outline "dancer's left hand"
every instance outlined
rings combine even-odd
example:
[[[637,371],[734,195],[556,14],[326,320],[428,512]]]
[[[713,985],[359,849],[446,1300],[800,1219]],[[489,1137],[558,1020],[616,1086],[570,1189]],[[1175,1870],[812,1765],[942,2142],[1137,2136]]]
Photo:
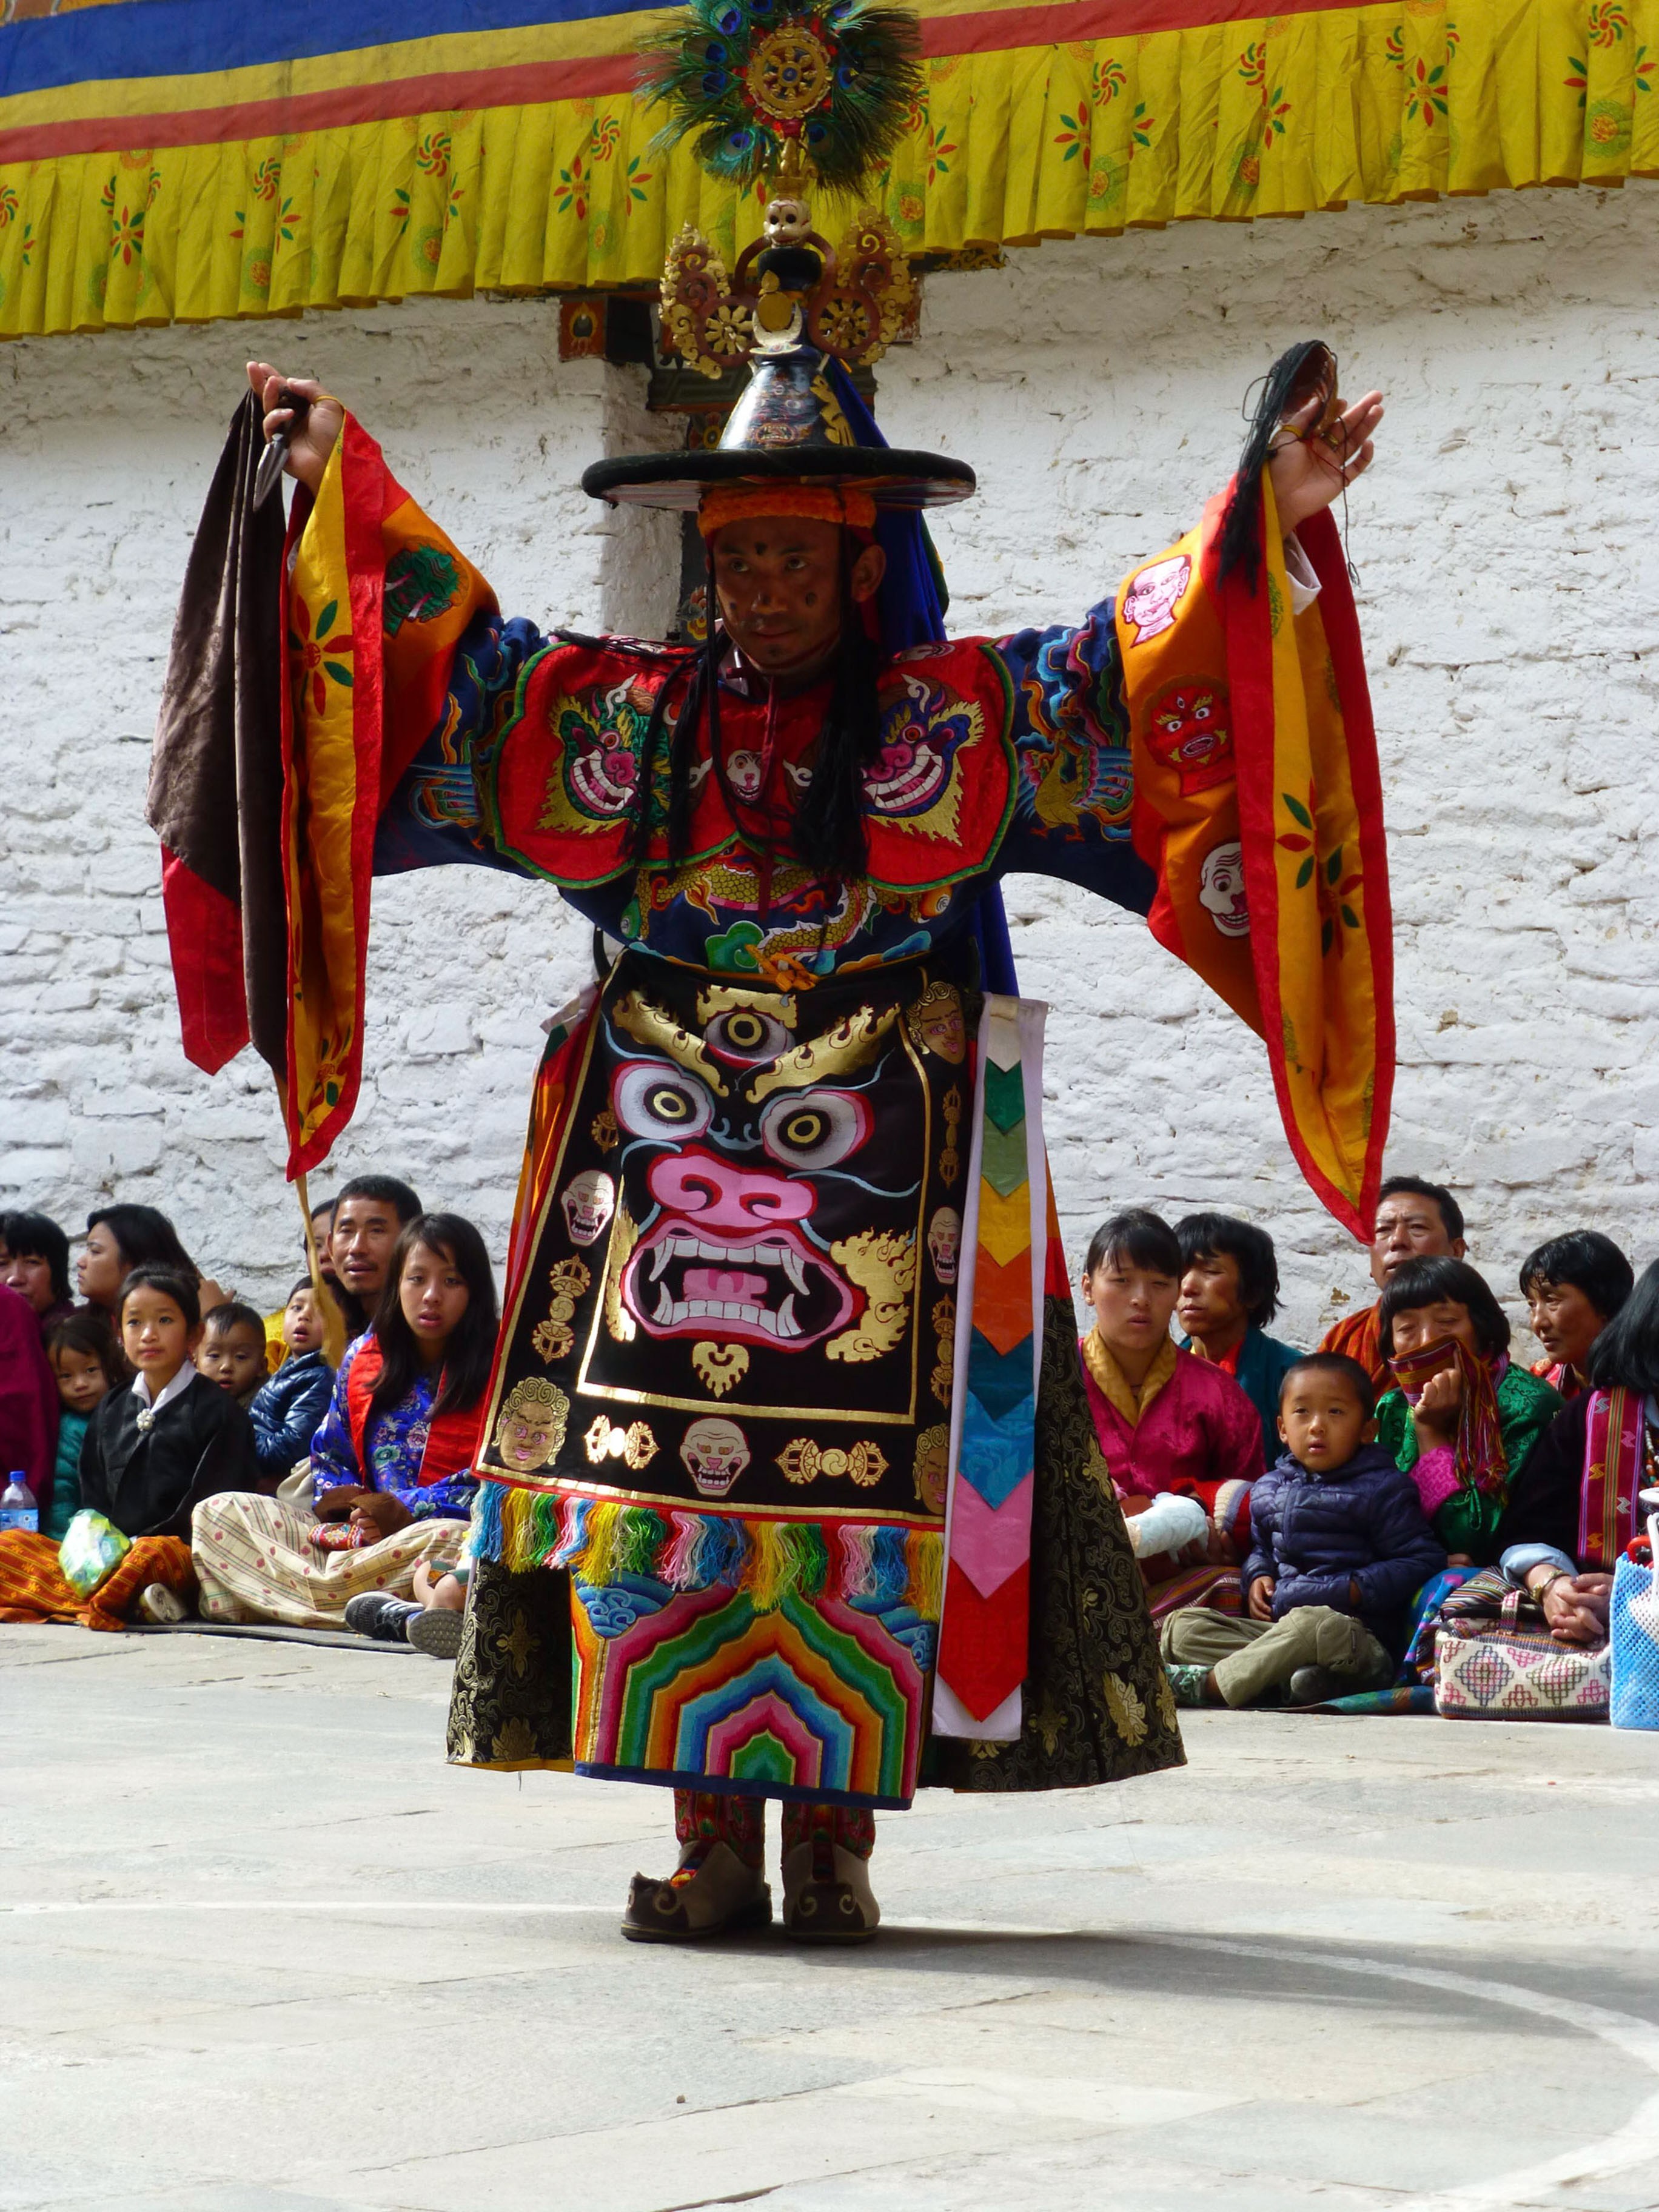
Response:
[[[1343,489],[1369,467],[1374,457],[1373,435],[1384,414],[1382,395],[1374,390],[1338,413],[1326,434],[1305,434],[1322,413],[1322,403],[1317,396],[1282,427],[1274,443],[1269,470],[1280,529],[1288,535],[1303,521],[1329,507]]]

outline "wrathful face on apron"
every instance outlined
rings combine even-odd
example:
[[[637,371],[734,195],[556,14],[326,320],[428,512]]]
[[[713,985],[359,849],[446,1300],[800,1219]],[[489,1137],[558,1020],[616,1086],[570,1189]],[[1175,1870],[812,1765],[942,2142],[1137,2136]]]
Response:
[[[478,1535],[483,1557],[569,1569],[574,1672],[574,1762],[586,1774],[887,1806],[912,1795],[937,1638],[957,1280],[971,1092],[968,1010],[956,982],[918,965],[793,995],[723,982],[629,952],[543,1088],[559,1098],[557,1130],[532,1133],[540,1170],[532,1249],[510,1308],[486,1429]]]
[[[586,1497],[723,1511],[933,1522],[942,1510],[957,1267],[971,1091],[967,1010],[955,982],[918,967],[793,994],[727,984],[631,953],[617,965],[591,1021],[536,1225],[534,1252],[508,1322],[481,1472]]]

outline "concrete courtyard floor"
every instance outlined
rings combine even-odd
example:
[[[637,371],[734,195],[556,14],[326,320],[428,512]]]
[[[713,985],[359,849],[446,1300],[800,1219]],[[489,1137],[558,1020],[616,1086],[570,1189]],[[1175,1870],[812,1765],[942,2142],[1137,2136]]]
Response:
[[[0,1631],[0,2208],[166,2207],[168,2212],[534,2212],[583,2205],[623,2212],[763,2202],[770,2212],[975,2212],[981,2208],[1459,2212],[1518,2205],[1622,2212],[1659,2203],[1659,1740],[1600,1729],[1215,1713],[1191,1717],[1187,1770],[1102,1790],[1034,1799],[967,1800],[933,1791],[882,1824],[876,1872],[888,1923],[867,1950],[803,1955],[775,1932],[696,1953],[625,1946],[616,1929],[629,1875],[672,1863],[661,1795],[542,1774],[499,1778],[447,1770],[441,1755],[448,1669],[410,1653],[185,1635],[112,1637],[11,1626]]]

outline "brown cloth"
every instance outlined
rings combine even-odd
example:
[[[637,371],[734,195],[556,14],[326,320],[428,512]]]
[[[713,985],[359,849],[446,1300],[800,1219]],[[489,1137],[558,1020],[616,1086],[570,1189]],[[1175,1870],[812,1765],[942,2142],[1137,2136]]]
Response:
[[[185,1054],[211,1073],[251,1042],[284,1082],[287,1053],[287,933],[282,842],[282,581],[285,528],[280,496],[254,510],[252,485],[264,445],[261,409],[251,392],[239,406],[217,465],[185,570],[155,739],[145,814],[162,842],[164,899]]]

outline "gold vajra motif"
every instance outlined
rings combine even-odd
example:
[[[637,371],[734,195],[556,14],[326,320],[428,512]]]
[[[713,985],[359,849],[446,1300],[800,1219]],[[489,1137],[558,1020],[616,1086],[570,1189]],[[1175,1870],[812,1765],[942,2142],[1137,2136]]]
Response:
[[[848,1449],[822,1447],[810,1438],[795,1438],[777,1455],[777,1463],[787,1480],[795,1484],[808,1484],[821,1475],[834,1479],[849,1477],[855,1485],[867,1487],[876,1486],[890,1463],[877,1444],[860,1440]]]
[[[646,1422],[637,1419],[625,1429],[612,1425],[605,1416],[597,1416],[583,1438],[589,1462],[598,1466],[608,1459],[621,1460],[629,1470],[636,1473],[647,1466],[659,1449],[653,1431]]]
[[[948,1408],[952,1393],[954,1344],[957,1316],[954,1299],[947,1296],[936,1302],[931,1318],[936,1338],[936,1363],[930,1377],[930,1389],[939,1402]]]
[[[944,1146],[939,1156],[939,1170],[941,1179],[948,1188],[954,1186],[963,1170],[957,1144],[958,1132],[963,1113],[963,1103],[960,1090],[954,1085],[945,1093],[941,1102],[941,1109],[945,1127]]]
[[[868,1300],[860,1320],[825,1344],[827,1358],[855,1364],[878,1358],[896,1347],[905,1335],[910,1300],[916,1281],[915,1237],[907,1233],[867,1231],[831,1244],[831,1255]]]
[[[1130,1683],[1116,1673],[1108,1672],[1103,1678],[1103,1692],[1109,1715],[1115,1729],[1131,1748],[1138,1747],[1146,1738],[1147,1732],[1146,1704]]]
[[[916,1437],[913,1471],[916,1495],[923,1508],[931,1514],[941,1514],[945,1508],[949,1455],[949,1428],[941,1423],[922,1431]]]
[[[1050,1758],[1055,1754],[1060,1736],[1068,1725],[1066,1717],[1057,1706],[1050,1692],[1045,1694],[1042,1703],[1032,1717],[1032,1725],[1041,1738],[1046,1753]],[[1164,1686],[1167,1692],[1168,1686],[1166,1680]]]
[[[744,1345],[720,1345],[706,1340],[694,1344],[691,1355],[693,1367],[702,1382],[715,1398],[723,1398],[742,1381],[750,1365],[750,1353]]]
[[[618,1141],[618,1128],[614,1115],[607,1105],[594,1118],[591,1125],[590,1133],[594,1145],[602,1151],[607,1152],[614,1148]]]
[[[547,1316],[534,1330],[532,1339],[532,1347],[545,1363],[567,1357],[574,1346],[574,1334],[570,1325],[577,1301],[591,1285],[591,1272],[581,1261],[571,1257],[556,1262],[549,1272],[554,1295]]]
[[[1160,1671],[1158,1683],[1157,1701],[1159,1719],[1167,1730],[1178,1730],[1179,1723],[1174,1692],[1166,1674]]]
[[[620,1290],[622,1276],[639,1237],[639,1229],[630,1216],[624,1200],[619,1200],[611,1231],[603,1294],[605,1322],[611,1336],[619,1342],[632,1342],[636,1332],[635,1320],[623,1305]]]
[[[512,1613],[510,1628],[497,1637],[495,1649],[506,1659],[515,1679],[523,1680],[531,1659],[540,1648],[541,1638],[531,1630],[526,1615],[522,1610],[515,1609]]]

